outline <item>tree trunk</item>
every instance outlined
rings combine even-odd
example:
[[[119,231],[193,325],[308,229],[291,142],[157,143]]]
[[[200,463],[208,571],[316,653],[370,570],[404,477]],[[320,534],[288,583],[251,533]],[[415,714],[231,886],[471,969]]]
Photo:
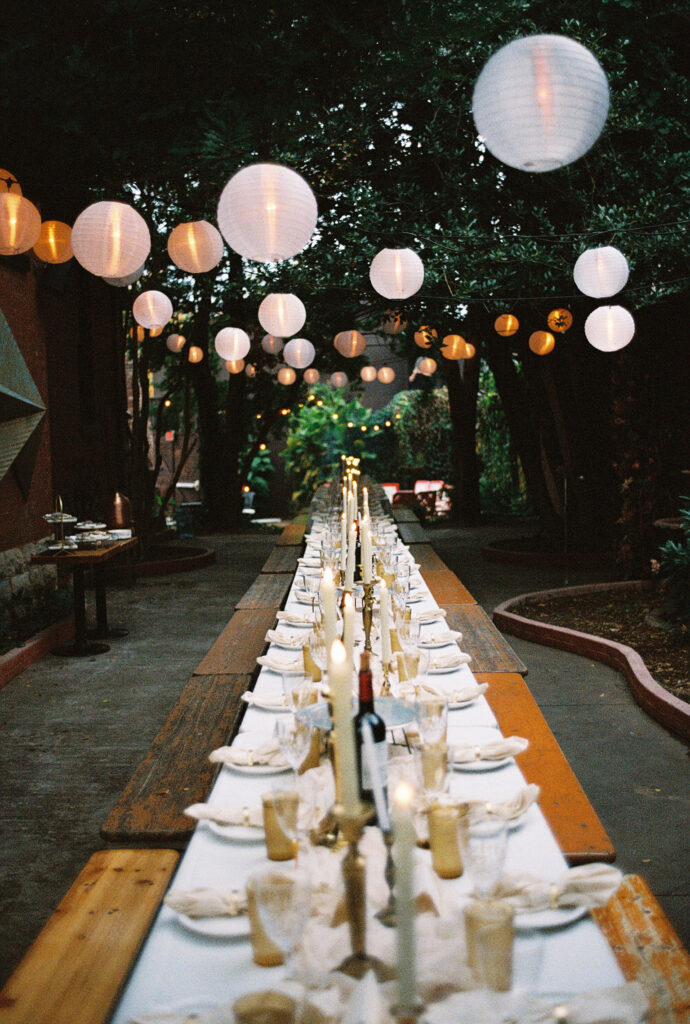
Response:
[[[474,359],[464,361],[464,373],[461,374],[458,362],[442,359],[442,367],[449,397],[449,407],[453,436],[455,477],[454,512],[461,522],[469,524],[478,522],[480,517],[479,468],[476,450],[476,407],[479,373],[479,359],[477,355]]]

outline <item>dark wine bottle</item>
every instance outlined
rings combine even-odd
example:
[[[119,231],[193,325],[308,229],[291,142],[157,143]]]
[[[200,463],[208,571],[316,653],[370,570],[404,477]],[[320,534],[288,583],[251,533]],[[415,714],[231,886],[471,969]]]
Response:
[[[369,659],[369,652],[363,651],[360,657],[359,682],[359,708],[355,718],[356,750],[360,797],[364,801],[374,803],[372,771],[377,772],[385,801],[387,797],[387,762],[388,758],[385,723],[375,710],[374,706],[372,674]],[[369,723],[373,740],[373,766],[364,748],[363,723]]]

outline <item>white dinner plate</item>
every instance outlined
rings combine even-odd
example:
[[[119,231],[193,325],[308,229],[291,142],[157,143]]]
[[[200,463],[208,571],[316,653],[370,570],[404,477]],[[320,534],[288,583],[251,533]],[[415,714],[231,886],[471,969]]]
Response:
[[[242,825],[224,825],[209,819],[205,819],[210,830],[219,837],[230,842],[245,843],[259,843],[264,841],[265,835],[264,830],[260,828]]]
[[[259,776],[264,775],[281,774],[292,770],[289,765],[280,766],[266,765],[247,765],[225,764],[222,766],[232,772],[236,772],[240,774],[254,775]]]
[[[451,634],[447,639],[435,639],[430,637],[427,641],[422,635],[417,643],[419,647],[430,650],[435,650],[454,645],[457,643]]]
[[[250,925],[249,918],[247,913],[230,916],[224,916],[200,918],[193,918],[180,913],[174,912],[178,923],[187,930],[206,937],[221,939],[233,939],[247,937],[250,932]]]
[[[447,674],[457,671],[467,664],[467,662],[461,662],[446,666],[434,666],[430,664],[427,670],[428,674],[432,674],[436,675]]]
[[[514,759],[511,757],[507,757],[502,759],[481,761],[475,761],[463,763],[459,763],[453,762],[452,767],[454,771],[477,772],[475,773],[492,771],[501,768],[510,763]]]
[[[282,650],[299,651],[302,649],[304,642],[304,638],[301,636],[294,636],[278,639],[274,638],[269,641],[270,644],[279,648]]]
[[[571,908],[546,909],[539,911],[516,913],[514,920],[515,931],[547,930],[564,927],[584,917],[588,912],[586,907],[580,906]]]
[[[453,701],[449,700],[448,705],[448,710],[464,709],[474,704],[483,694],[479,693],[472,697],[462,701]]]

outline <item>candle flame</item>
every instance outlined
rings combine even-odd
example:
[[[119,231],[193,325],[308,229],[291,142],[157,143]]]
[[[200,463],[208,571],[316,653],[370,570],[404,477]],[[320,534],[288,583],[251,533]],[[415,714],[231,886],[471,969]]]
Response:
[[[408,781],[402,780],[399,783],[394,792],[394,800],[396,805],[401,808],[407,808],[411,806],[415,796],[414,790]]]
[[[331,661],[336,665],[340,665],[344,664],[347,658],[347,652],[342,642],[338,639],[336,639],[331,646],[330,653]]]

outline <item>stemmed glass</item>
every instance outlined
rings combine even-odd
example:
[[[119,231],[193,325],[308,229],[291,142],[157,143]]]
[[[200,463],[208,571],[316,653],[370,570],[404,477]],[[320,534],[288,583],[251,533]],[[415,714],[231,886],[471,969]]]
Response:
[[[297,783],[298,770],[304,761],[309,751],[311,740],[311,729],[309,725],[299,720],[293,715],[283,715],[275,722],[274,735],[287,762],[292,767],[294,783]]]
[[[317,667],[321,670],[322,674],[326,671],[328,654],[325,634],[323,630],[320,628],[313,630],[309,637],[308,642],[310,653]]]
[[[432,745],[447,741],[448,710],[448,702],[446,698],[419,698],[415,704],[415,716],[422,745]]]
[[[303,573],[302,578],[305,591],[310,595],[311,601],[312,615],[314,615],[315,606],[319,593],[321,579],[319,574],[313,573]]]
[[[487,899],[495,887],[501,875],[505,861],[507,845],[507,824],[504,817],[492,812],[481,805],[471,807],[466,821],[461,824],[460,845],[464,851],[468,869],[473,881],[476,895],[481,899]]]
[[[310,910],[311,886],[308,872],[303,868],[295,867],[289,871],[273,865],[255,874],[251,878],[258,915],[266,935],[282,951],[288,971],[308,919]],[[297,1011],[296,1021],[301,1021],[304,997],[304,990]]]

